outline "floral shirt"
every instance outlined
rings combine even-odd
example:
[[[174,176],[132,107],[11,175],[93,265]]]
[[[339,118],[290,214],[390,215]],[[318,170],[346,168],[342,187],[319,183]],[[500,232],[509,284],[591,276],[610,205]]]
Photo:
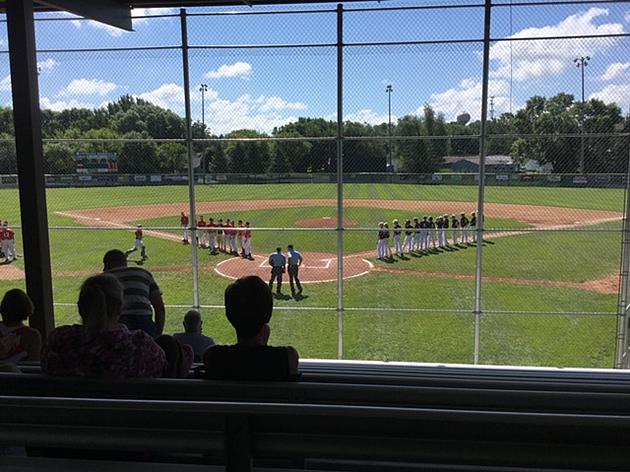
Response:
[[[115,329],[100,333],[96,338],[88,340],[81,325],[62,326],[53,330],[49,336],[43,350],[41,363],[42,373],[58,376],[96,377],[119,378],[142,377],[160,377],[167,364],[164,351],[143,331],[129,331],[126,326],[121,324]]]

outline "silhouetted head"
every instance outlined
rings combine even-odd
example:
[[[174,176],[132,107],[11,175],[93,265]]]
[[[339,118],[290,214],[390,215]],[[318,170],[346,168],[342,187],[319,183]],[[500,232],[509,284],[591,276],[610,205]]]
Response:
[[[227,318],[236,331],[237,336],[240,340],[254,337],[258,335],[269,322],[272,314],[273,306],[273,299],[271,290],[268,285],[259,276],[248,276],[237,279],[226,288],[224,297],[226,313]]]
[[[186,333],[192,333],[201,332],[201,328],[202,322],[201,315],[199,311],[192,309],[186,313],[184,317],[183,324]]]
[[[34,311],[34,306],[30,298],[23,290],[15,288],[6,292],[0,304],[0,313],[4,322],[13,323],[24,321],[32,315]]]
[[[127,255],[123,252],[117,249],[112,249],[105,253],[103,258],[104,270],[105,271],[120,267],[127,267]]]

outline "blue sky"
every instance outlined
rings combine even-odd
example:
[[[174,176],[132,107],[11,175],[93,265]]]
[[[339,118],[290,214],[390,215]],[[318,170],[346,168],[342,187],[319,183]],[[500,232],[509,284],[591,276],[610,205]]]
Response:
[[[314,44],[322,46],[289,49],[193,48],[190,54],[193,118],[201,121],[201,82],[209,86],[205,98],[205,120],[212,132],[223,133],[243,127],[268,131],[300,116],[335,118],[336,88],[335,13],[321,11],[335,8],[332,4],[303,7],[318,13],[282,15],[189,16],[189,40],[190,46],[276,44]],[[344,56],[344,118],[373,124],[387,121],[386,84],[393,83],[392,110],[394,117],[418,113],[427,102],[450,119],[463,112],[479,117],[481,90],[481,42],[394,46],[348,46]],[[584,54],[592,58],[586,70],[586,95],[618,102],[626,112],[630,106],[630,38],[557,41],[531,41],[495,42],[491,50],[490,94],[494,96],[496,114],[520,108],[531,94],[550,95],[563,91],[580,95],[580,75],[572,60]],[[137,95],[183,115],[183,88],[181,52],[176,50],[113,52],[39,52],[41,107],[57,110],[74,106],[99,107],[123,94]],[[483,10],[478,8],[350,13],[344,15],[344,41],[348,43],[455,39],[482,40]],[[624,33],[630,31],[630,5],[611,3],[493,9],[492,38],[556,37],[566,35]],[[68,15],[63,21],[41,21],[37,23],[37,48],[43,51],[71,48],[177,46],[181,43],[179,18],[141,18],[146,15],[177,14],[179,10],[136,9],[133,32],[127,33]],[[0,58],[0,103],[11,105],[8,55]],[[278,6],[252,9],[242,7],[233,11],[287,10]],[[414,5],[418,2],[390,2],[360,6]],[[6,49],[6,24],[0,24],[0,43]],[[188,9],[189,13],[210,12],[206,9]],[[361,7],[352,3],[348,9]]]

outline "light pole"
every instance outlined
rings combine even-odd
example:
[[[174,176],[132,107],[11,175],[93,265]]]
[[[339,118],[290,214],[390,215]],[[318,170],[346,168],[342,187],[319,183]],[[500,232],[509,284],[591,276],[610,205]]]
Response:
[[[205,125],[205,93],[208,89],[208,88],[207,84],[201,84],[199,90],[201,92],[202,104],[202,124]]]
[[[388,84],[386,88],[386,92],[388,95],[388,158],[387,171],[390,172],[392,171],[392,138],[391,107],[391,95],[393,88],[391,84]]]
[[[583,137],[584,129],[584,115],[585,93],[585,68],[588,64],[588,62],[592,59],[588,56],[582,56],[574,59],[574,63],[581,72],[581,90],[582,112],[580,126],[581,143],[580,146],[580,157],[578,165],[578,172],[583,174],[584,170],[585,148],[584,135]]]

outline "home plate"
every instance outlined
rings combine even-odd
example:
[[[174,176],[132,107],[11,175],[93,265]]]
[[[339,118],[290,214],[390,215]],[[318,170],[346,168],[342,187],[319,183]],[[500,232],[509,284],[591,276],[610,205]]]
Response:
[[[337,273],[338,269],[337,258],[335,254],[327,253],[301,252],[304,260],[299,272],[299,278],[302,283],[309,283],[332,282],[337,280]],[[219,275],[232,279],[250,275],[257,275],[266,280],[270,277],[271,268],[268,264],[268,255],[254,255],[254,261],[238,257],[225,260],[217,264],[214,270]],[[374,267],[368,260],[357,257],[345,257],[343,267],[344,279],[357,277],[367,274]],[[284,274],[284,278],[288,281],[288,274]]]

